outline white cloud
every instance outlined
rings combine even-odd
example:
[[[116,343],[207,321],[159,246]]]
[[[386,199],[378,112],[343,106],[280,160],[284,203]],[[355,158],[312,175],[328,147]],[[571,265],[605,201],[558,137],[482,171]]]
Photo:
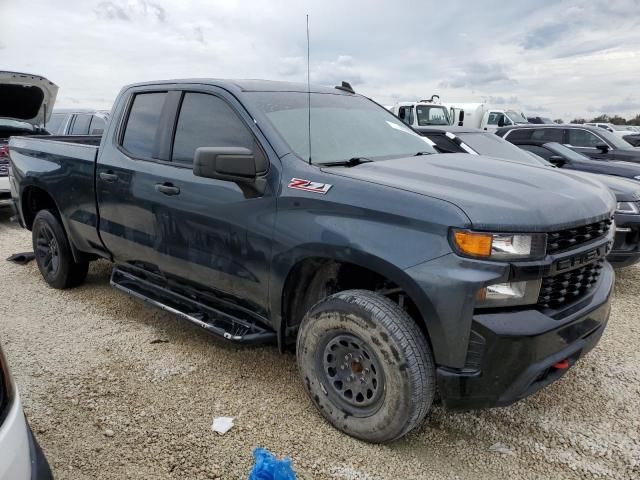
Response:
[[[3,0],[3,26],[0,41],[4,69],[40,73],[60,85],[59,106],[108,107],[124,84],[155,79],[195,77],[260,78],[306,82],[306,47],[305,14],[310,14],[311,82],[334,85],[346,79],[359,91],[384,104],[439,94],[443,101],[501,101],[512,106],[533,106],[551,116],[589,116],[589,108],[622,109],[611,113],[636,114],[637,74],[640,69],[640,1],[622,0],[507,2],[499,0],[463,2],[355,0],[346,4],[342,1],[250,0],[70,0],[63,2],[32,0],[27,8],[22,0]]]

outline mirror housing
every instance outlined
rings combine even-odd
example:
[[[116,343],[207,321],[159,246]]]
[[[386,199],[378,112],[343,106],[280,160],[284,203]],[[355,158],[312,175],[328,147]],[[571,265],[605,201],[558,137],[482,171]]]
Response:
[[[505,125],[505,119],[504,115],[501,115],[498,120],[498,127],[504,127]]]
[[[260,176],[266,172],[266,165],[262,164],[267,160],[260,156],[256,157],[252,151],[243,147],[199,147],[194,151],[193,174],[196,176],[237,183],[244,192],[246,186],[261,194],[266,186],[266,179]]]
[[[606,154],[609,150],[609,145],[608,145],[605,143],[600,143],[596,145],[596,147],[601,153]]]
[[[566,162],[565,158],[559,155],[552,155],[552,156],[548,158],[548,161],[554,165],[558,167],[560,167],[564,166]]]
[[[195,150],[193,168],[194,175],[202,177],[238,182],[250,182],[256,179],[256,164],[254,155],[249,149],[240,147],[200,147]]]

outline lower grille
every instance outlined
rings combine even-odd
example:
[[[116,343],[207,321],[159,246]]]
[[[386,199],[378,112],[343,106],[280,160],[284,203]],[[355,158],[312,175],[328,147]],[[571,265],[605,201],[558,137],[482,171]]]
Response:
[[[0,159],[0,177],[3,176],[8,176],[9,168],[9,163],[8,159]]]
[[[577,300],[588,293],[596,283],[603,267],[604,260],[602,259],[595,262],[573,270],[555,275],[543,278],[537,305],[544,308],[557,307],[561,306],[565,303]]]

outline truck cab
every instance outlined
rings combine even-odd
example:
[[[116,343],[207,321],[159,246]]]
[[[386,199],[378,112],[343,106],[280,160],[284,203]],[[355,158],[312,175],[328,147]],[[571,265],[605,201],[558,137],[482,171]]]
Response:
[[[404,101],[396,103],[391,110],[398,118],[408,125],[414,128],[428,126],[440,126],[449,125],[451,120],[447,108],[439,103],[439,100],[434,100],[435,94],[431,100],[409,101]]]
[[[521,112],[511,109],[504,109],[494,108],[484,103],[452,103],[447,105],[452,119],[452,125],[460,127],[478,128],[483,130],[495,132],[498,128],[528,123],[528,121]]]

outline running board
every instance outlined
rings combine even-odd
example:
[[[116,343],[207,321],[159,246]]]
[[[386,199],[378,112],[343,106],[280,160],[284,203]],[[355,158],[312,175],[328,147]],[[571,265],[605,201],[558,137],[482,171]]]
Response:
[[[132,273],[115,267],[112,272],[110,283],[113,287],[191,322],[215,335],[235,343],[248,344],[258,344],[273,343],[277,340],[275,332],[267,329],[251,321],[240,319],[173,291]]]

